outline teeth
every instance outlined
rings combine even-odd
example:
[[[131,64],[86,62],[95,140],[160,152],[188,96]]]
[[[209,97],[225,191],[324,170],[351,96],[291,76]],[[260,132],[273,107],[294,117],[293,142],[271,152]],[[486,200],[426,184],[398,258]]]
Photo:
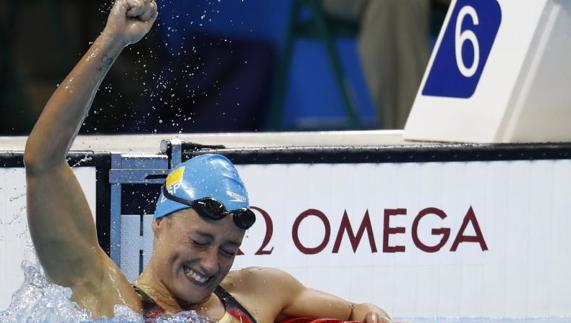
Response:
[[[186,276],[200,283],[205,283],[207,280],[208,282],[209,277],[204,276],[189,268],[188,267],[184,267],[184,271]]]

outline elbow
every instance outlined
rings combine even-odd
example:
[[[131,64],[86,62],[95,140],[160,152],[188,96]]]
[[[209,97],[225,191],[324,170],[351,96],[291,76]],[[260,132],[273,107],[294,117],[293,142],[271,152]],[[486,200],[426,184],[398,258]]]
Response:
[[[25,148],[23,158],[23,162],[26,169],[26,171],[33,170],[37,168],[38,168],[41,163],[40,157],[37,151],[34,149],[33,144],[30,143],[30,139],[28,138]]]
[[[49,155],[47,154],[35,144],[28,139],[24,152],[23,159],[24,166],[27,174],[33,174],[40,173],[44,171],[48,171],[53,166],[57,164],[57,162],[52,161]],[[62,161],[66,161],[63,158]]]

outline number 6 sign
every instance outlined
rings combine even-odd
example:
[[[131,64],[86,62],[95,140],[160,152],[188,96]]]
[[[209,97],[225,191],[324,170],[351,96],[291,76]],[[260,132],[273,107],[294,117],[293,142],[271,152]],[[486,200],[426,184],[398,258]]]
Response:
[[[420,86],[403,134],[404,139],[486,143],[571,141],[571,104],[571,0],[454,0],[451,5]]]
[[[456,3],[449,23],[446,29],[442,43],[423,91],[423,95],[428,95],[449,97],[468,98],[473,95],[491,50],[501,22],[501,10],[497,0],[461,0]]]

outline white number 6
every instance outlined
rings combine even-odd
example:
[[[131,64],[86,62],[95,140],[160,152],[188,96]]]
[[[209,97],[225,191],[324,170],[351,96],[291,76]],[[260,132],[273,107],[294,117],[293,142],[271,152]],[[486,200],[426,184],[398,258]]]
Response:
[[[470,30],[466,30],[462,31],[462,23],[467,15],[471,18],[474,25],[479,25],[479,19],[476,10],[471,6],[464,6],[459,12],[455,28],[455,52],[456,62],[460,72],[463,76],[468,78],[473,76],[476,72],[479,64],[480,56],[480,52],[478,40],[474,32]],[[470,67],[467,67],[462,56],[462,49],[465,41],[471,41],[474,52],[474,59]]]

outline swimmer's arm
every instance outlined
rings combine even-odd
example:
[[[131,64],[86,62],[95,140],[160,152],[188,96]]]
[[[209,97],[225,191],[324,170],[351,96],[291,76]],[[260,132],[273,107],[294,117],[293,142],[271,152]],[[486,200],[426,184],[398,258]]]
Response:
[[[284,310],[284,314],[298,317],[303,316],[322,318],[333,318],[341,320],[366,322],[373,323],[371,322],[391,323],[390,316],[377,306],[370,304],[354,304],[338,297],[321,291],[301,286],[292,299],[288,306]]]
[[[293,317],[330,318],[342,320],[353,320],[367,322],[390,322],[388,315],[378,307],[371,304],[354,304],[336,296],[320,291],[306,287],[290,275],[280,270],[268,268],[258,269],[259,275],[253,282],[260,280],[258,286],[271,286],[260,293],[267,293],[267,299],[276,299],[281,303],[279,312],[280,316]],[[263,283],[268,281],[272,281],[272,284]],[[276,291],[281,291],[276,298]]]
[[[83,277],[90,278],[89,273],[100,268],[101,254],[96,235],[96,228],[86,199],[78,182],[66,160],[67,153],[89,109],[99,85],[124,46],[106,35],[102,34],[53,94],[49,100],[27,141],[24,157],[24,162],[26,167],[28,211],[28,222],[32,238],[40,261],[49,277],[56,283],[71,287],[77,284],[76,278]]]
[[[101,83],[113,63],[126,46],[137,42],[149,31],[156,18],[156,3],[142,0],[118,0],[110,13],[105,29],[76,66],[55,91],[44,108],[39,119],[34,127],[26,145],[25,160],[28,172],[32,174],[42,172],[44,173],[58,167],[65,163],[65,158],[80,127],[91,106],[92,102]]]
[[[31,175],[46,173],[58,168],[67,163],[65,159],[71,145],[84,119],[88,112],[99,86],[115,60],[125,46],[119,42],[115,42],[109,35],[101,34],[80,61],[54,92],[45,106],[27,141],[24,157],[27,172]]]
[[[74,139],[92,102],[98,87],[112,64],[125,46],[140,39],[150,28],[156,16],[156,4],[143,2],[138,0],[118,0],[113,8],[104,31],[97,39],[87,53],[52,95],[28,139],[24,156],[27,184],[28,222],[32,238],[38,257],[50,279],[59,284],[71,287],[75,299],[81,299],[81,304],[97,313],[103,307],[102,312],[108,312],[109,304],[102,304],[95,294],[113,291],[109,296],[109,303],[113,303],[117,299],[124,301],[128,296],[117,294],[122,285],[129,283],[124,279],[117,283],[116,278],[123,277],[97,243],[96,230],[88,204],[79,184],[65,158]]]

